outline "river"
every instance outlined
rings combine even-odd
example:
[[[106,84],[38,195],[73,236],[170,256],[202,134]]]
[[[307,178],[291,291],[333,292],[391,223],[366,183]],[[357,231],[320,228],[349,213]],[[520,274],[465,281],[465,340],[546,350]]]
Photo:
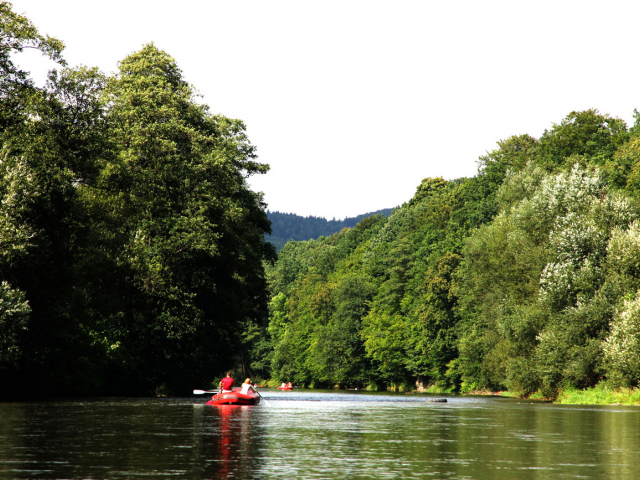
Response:
[[[640,479],[640,407],[606,406],[562,406],[494,397],[447,396],[448,403],[427,402],[428,395],[305,390],[286,392],[263,390],[264,402],[254,407],[205,406],[206,397],[180,398],[67,400],[0,404],[0,478],[195,478],[280,479],[406,478],[427,479]]]

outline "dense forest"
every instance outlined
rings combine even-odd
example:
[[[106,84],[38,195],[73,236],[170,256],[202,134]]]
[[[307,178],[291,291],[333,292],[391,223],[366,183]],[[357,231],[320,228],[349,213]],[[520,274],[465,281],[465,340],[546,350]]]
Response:
[[[263,239],[270,230],[262,197],[247,187],[247,177],[267,172],[269,166],[257,163],[254,148],[246,137],[243,122],[212,114],[197,99],[173,58],[150,43],[121,61],[117,73],[108,77],[92,67],[66,68],[61,41],[40,34],[28,19],[13,12],[11,3],[0,2],[0,383],[0,395],[77,395],[186,393],[196,385],[205,385],[226,368],[232,359],[241,364],[246,353],[243,333],[267,322],[268,306],[263,261],[273,259],[274,248]],[[15,53],[34,48],[61,66],[50,74],[46,85],[39,88],[15,62]]]
[[[509,390],[526,396],[536,392],[552,399],[564,387],[586,388],[602,382],[612,386],[638,386],[640,365],[640,115],[635,111],[636,124],[630,128],[621,120],[590,110],[572,113],[538,136],[520,135],[498,142],[498,148],[480,158],[477,176],[449,181],[437,177],[423,180],[412,199],[387,217],[378,214],[327,238],[285,244],[276,263],[267,269],[271,297],[269,331],[273,347],[269,363],[274,378],[309,385],[338,385],[377,388],[412,388],[416,381],[450,391]]]
[[[88,67],[67,68],[61,41],[40,34],[28,19],[14,13],[10,2],[0,1],[0,384],[0,396],[179,394],[208,383],[232,364],[238,373],[306,385],[409,389],[418,382],[451,391],[508,390],[526,396],[535,392],[551,399],[564,387],[638,386],[640,370],[640,115],[636,110],[634,126],[595,110],[572,112],[536,137],[522,134],[498,142],[496,149],[479,158],[477,176],[452,180],[425,178],[409,201],[396,209],[339,221],[268,212],[262,196],[248,188],[247,177],[269,171],[258,160],[241,121],[211,114],[197,99],[173,58],[150,43],[121,61],[113,76]],[[15,62],[15,53],[34,48],[60,65],[41,88]]]
[[[266,235],[267,240],[274,245],[277,251],[281,250],[287,242],[293,240],[298,241],[305,240],[316,239],[322,236],[329,236],[340,231],[345,228],[355,227],[360,221],[373,215],[382,214],[388,217],[392,213],[393,207],[359,215],[355,217],[348,217],[342,220],[333,219],[329,220],[323,217],[308,216],[306,217],[290,213],[283,213],[276,211],[272,212],[267,209],[267,216],[271,224],[271,234]]]

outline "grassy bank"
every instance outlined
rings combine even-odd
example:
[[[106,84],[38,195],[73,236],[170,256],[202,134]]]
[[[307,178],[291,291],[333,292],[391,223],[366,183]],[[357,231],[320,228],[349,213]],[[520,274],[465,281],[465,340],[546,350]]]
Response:
[[[572,389],[568,389],[561,391],[554,403],[561,404],[608,405],[614,404],[627,405],[640,405],[640,389],[636,388],[608,388],[602,385],[598,385],[592,388],[582,390]]]
[[[544,397],[538,392],[526,397],[533,400],[552,401],[556,404],[593,405],[636,405],[640,406],[640,388],[611,388],[604,385],[598,385],[594,387],[586,389],[575,389],[569,388],[561,391],[555,400],[548,399]],[[521,393],[509,391],[491,392],[493,391],[472,391],[465,394],[478,395],[491,395],[515,398],[524,398]]]
[[[640,405],[640,389],[636,388],[611,388],[604,385],[598,385],[592,388],[582,389],[568,388],[560,391],[555,400],[544,398],[538,391],[526,398],[537,400],[552,401],[556,404],[579,405]],[[505,397],[524,398],[516,392],[505,391],[496,393]]]

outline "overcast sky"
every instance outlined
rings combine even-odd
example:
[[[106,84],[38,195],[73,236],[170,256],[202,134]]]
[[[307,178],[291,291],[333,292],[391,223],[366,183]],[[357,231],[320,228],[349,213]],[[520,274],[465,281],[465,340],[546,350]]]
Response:
[[[29,17],[40,30],[65,42],[65,57],[71,65],[97,66],[106,73],[117,71],[117,62],[151,41],[174,57],[187,80],[199,90],[212,112],[243,120],[262,162],[270,164],[271,172],[250,181],[255,190],[263,191],[270,210],[340,219],[408,202],[422,178],[440,176],[450,179],[477,174],[477,158],[511,135],[527,133],[537,137],[572,111],[593,108],[633,123],[633,108],[640,108],[639,66],[637,61],[640,2],[631,0],[527,1],[390,1],[142,0],[13,0],[14,10]],[[36,80],[42,79],[47,67],[28,52],[17,61],[32,70]]]

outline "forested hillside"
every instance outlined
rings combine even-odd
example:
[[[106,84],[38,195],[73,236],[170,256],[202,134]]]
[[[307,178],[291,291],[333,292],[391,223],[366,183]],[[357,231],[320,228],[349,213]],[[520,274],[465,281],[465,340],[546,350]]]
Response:
[[[305,240],[316,239],[322,236],[329,236],[340,231],[344,228],[349,228],[354,227],[363,219],[375,215],[381,214],[388,217],[392,212],[394,208],[388,208],[352,217],[348,217],[343,220],[329,220],[323,217],[308,216],[306,217],[290,213],[272,212],[268,210],[267,215],[270,222],[272,233],[266,236],[267,240],[274,245],[278,252],[290,240],[300,241]]]
[[[480,158],[477,176],[452,180],[424,178],[410,201],[399,207],[340,221],[267,211],[261,195],[250,190],[246,179],[269,169],[257,159],[242,122],[213,114],[201,104],[172,57],[151,43],[121,61],[113,76],[88,67],[66,68],[61,41],[45,36],[3,1],[0,11],[0,395],[117,395],[180,394],[207,383],[232,365],[245,374],[305,385],[410,388],[418,381],[454,391],[503,390],[554,398],[562,388],[600,385],[638,387],[640,367],[640,114],[632,127],[596,110],[572,112],[536,137],[524,134],[499,141],[496,149]],[[33,48],[61,65],[40,88],[15,62],[15,53]]]
[[[507,389],[527,395],[537,391],[552,399],[562,387],[587,387],[603,381],[612,386],[637,386],[640,375],[640,135],[637,111],[635,125],[629,130],[624,122],[593,110],[573,112],[537,137],[522,134],[499,142],[497,149],[480,158],[477,176],[450,181],[435,177],[423,180],[412,199],[387,217],[375,216],[328,238],[286,244],[268,275],[271,297],[269,330],[273,347],[271,367],[274,378],[307,384],[380,387],[413,385],[416,379],[444,388],[462,391]]]
[[[65,67],[62,42],[39,34],[29,20],[14,13],[9,2],[0,2],[0,359],[0,396],[182,393],[212,380],[234,357],[239,364],[244,353],[242,333],[267,320],[266,284],[262,262],[275,253],[263,238],[270,228],[261,197],[247,188],[246,177],[266,172],[269,167],[258,163],[242,122],[209,113],[207,106],[200,105],[173,58],[152,44],[120,61],[118,73],[108,77],[92,67],[64,68],[51,74],[45,87],[39,88],[14,61],[15,53],[32,47]]]

